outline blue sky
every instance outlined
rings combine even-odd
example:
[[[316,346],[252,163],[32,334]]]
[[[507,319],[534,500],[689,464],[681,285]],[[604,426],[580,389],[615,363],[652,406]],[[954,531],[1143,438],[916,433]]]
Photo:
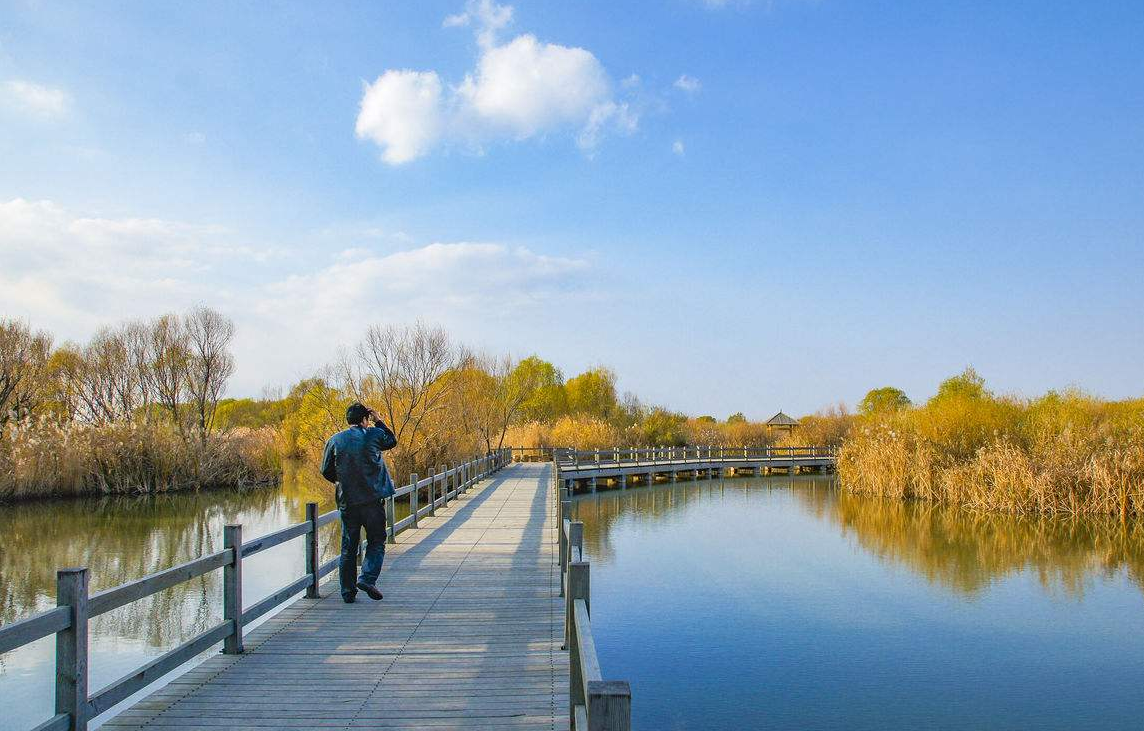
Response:
[[[375,322],[437,321],[477,350],[543,355],[571,374],[593,364],[608,364],[643,399],[694,413],[805,413],[891,383],[922,399],[945,377],[972,363],[997,390],[1029,394],[1073,384],[1112,398],[1142,394],[1144,224],[1144,6],[1139,2],[888,3],[821,0],[528,3],[417,3],[0,3],[0,312],[79,340],[104,324],[205,302],[238,322],[236,394],[305,377]]]

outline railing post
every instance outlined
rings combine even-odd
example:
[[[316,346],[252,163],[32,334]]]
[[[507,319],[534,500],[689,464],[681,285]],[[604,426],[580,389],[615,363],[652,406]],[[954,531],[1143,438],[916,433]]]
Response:
[[[88,612],[89,578],[87,568],[70,568],[57,571],[57,606],[70,608],[70,626],[56,634],[56,660],[55,713],[70,715],[70,731],[87,731],[89,707],[88,700]]]
[[[567,520],[571,521],[571,501],[565,500],[560,500],[560,507],[559,550],[560,570],[561,574],[560,579],[560,596],[565,596],[565,576],[571,551],[569,541],[571,530],[569,532],[569,536],[566,536],[564,530],[564,521]]]
[[[412,519],[410,524],[414,528],[418,528],[419,492],[417,485],[419,480],[418,475],[415,473],[411,475],[411,480],[414,488],[410,494],[410,502]]]
[[[443,507],[448,507],[449,495],[451,484],[455,478],[455,474],[450,474],[453,470],[448,463],[444,467],[443,492]]]
[[[233,554],[232,561],[224,566],[224,618],[232,623],[232,633],[224,639],[224,654],[241,654],[243,650],[242,601],[242,525],[226,525],[224,529],[224,547],[232,550]]]
[[[307,587],[305,595],[308,598],[320,598],[319,589],[319,565],[318,516],[317,503],[309,502],[306,505],[306,520],[309,526],[306,536],[306,546],[305,551],[306,569],[311,579],[311,584]]]
[[[574,602],[579,599],[584,600],[590,611],[590,590],[589,563],[582,561],[571,561],[568,566],[566,594],[565,648],[570,652],[570,714],[576,705],[585,705],[582,679],[580,673],[581,664],[576,637],[574,610]]]
[[[584,525],[582,521],[570,521],[569,543],[568,550],[568,560],[572,562],[572,548],[578,549],[577,560],[583,560],[583,545]]]
[[[435,516],[436,500],[436,495],[437,469],[430,467],[430,481],[428,493],[430,511],[429,512],[430,517]]]
[[[396,544],[396,500],[394,495],[386,499],[387,525],[387,543],[392,544]]]
[[[589,731],[631,731],[631,691],[628,681],[612,681],[598,680],[588,682],[588,696],[586,702]]]

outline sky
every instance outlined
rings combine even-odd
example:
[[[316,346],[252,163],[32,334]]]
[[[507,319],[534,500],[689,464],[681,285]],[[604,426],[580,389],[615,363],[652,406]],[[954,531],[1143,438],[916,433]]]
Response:
[[[870,388],[892,384],[923,401],[941,380],[972,364],[995,391],[1028,395],[1073,385],[1112,399],[1144,394],[1144,2],[865,2],[858,0],[662,0],[636,3],[578,2],[143,3],[0,0],[0,317],[19,318],[64,340],[83,341],[102,326],[205,304],[236,321],[234,395],[250,395],[306,377],[358,341],[370,324],[438,323],[474,350],[551,359],[567,376],[604,364],[645,401],[696,414],[806,414],[842,401],[853,406]]]

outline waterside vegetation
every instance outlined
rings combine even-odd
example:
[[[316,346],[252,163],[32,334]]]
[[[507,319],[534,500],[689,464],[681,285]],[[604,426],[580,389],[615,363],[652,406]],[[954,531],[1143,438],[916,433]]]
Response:
[[[978,510],[1016,513],[1113,515],[1123,520],[1144,514],[1144,399],[1111,402],[1072,390],[1030,398],[993,394],[971,367],[942,383],[934,396],[918,407],[900,398],[866,397],[861,413],[839,450],[837,467],[844,488],[854,492],[890,498],[926,500]]]
[[[286,461],[315,462],[328,435],[344,427],[345,406],[357,399],[376,406],[397,434],[399,447],[387,456],[399,482],[500,446],[598,448],[653,446],[837,446],[838,472],[845,490],[887,498],[928,501],[978,510],[1046,514],[1101,514],[1125,519],[1144,514],[1144,399],[1110,402],[1073,390],[1031,398],[994,394],[972,368],[943,382],[931,399],[916,405],[901,390],[887,386],[870,391],[852,414],[842,405],[800,417],[797,430],[772,429],[737,412],[726,418],[694,416],[644,404],[633,393],[618,394],[614,372],[599,366],[567,379],[556,366],[536,356],[519,359],[475,353],[440,328],[422,324],[374,326],[336,361],[283,393],[267,393],[258,399],[222,399],[235,362],[230,352],[234,324],[213,310],[201,309],[103,329],[86,344],[53,345],[51,337],[17,321],[0,321],[0,499],[65,495],[163,492],[168,490],[261,485],[277,482]]]

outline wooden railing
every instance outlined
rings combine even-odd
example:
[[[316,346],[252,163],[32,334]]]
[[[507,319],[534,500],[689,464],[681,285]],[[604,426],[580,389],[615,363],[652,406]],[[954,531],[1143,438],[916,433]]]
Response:
[[[306,503],[306,521],[244,543],[241,524],[225,526],[223,550],[110,589],[89,595],[89,571],[85,568],[70,568],[57,571],[57,607],[0,627],[0,655],[53,634],[56,639],[56,673],[55,716],[36,727],[34,731],[83,731],[91,720],[221,641],[224,654],[243,653],[243,628],[300,592],[317,599],[320,580],[338,567],[338,557],[319,563],[318,529],[338,519],[338,510],[319,515],[316,503]],[[223,622],[176,647],[90,696],[88,690],[88,620],[220,568],[223,572]],[[507,448],[432,472],[422,480],[416,474],[387,501],[390,544],[398,532],[418,525],[419,518],[432,514],[478,481],[508,464],[513,456]],[[306,540],[305,575],[244,610],[241,580],[243,559],[304,535]],[[410,515],[395,522],[395,499],[409,495]],[[419,506],[419,492],[427,488],[428,504]]]
[[[591,625],[590,566],[583,556],[583,522],[571,520],[571,501],[560,501],[559,559],[561,568],[561,595],[565,600],[565,620],[564,649],[569,650],[569,704],[570,726],[573,731],[631,731],[631,691],[628,681],[604,680],[598,658]]]
[[[698,446],[677,447],[648,447],[587,450],[554,449],[555,460],[561,469],[600,465],[651,466],[676,462],[691,462],[700,461],[737,463],[753,461],[797,459],[833,459],[836,455],[836,448],[823,446],[757,447]]]
[[[554,449],[545,447],[510,447],[512,453],[513,461],[518,462],[545,462],[552,461]]]

